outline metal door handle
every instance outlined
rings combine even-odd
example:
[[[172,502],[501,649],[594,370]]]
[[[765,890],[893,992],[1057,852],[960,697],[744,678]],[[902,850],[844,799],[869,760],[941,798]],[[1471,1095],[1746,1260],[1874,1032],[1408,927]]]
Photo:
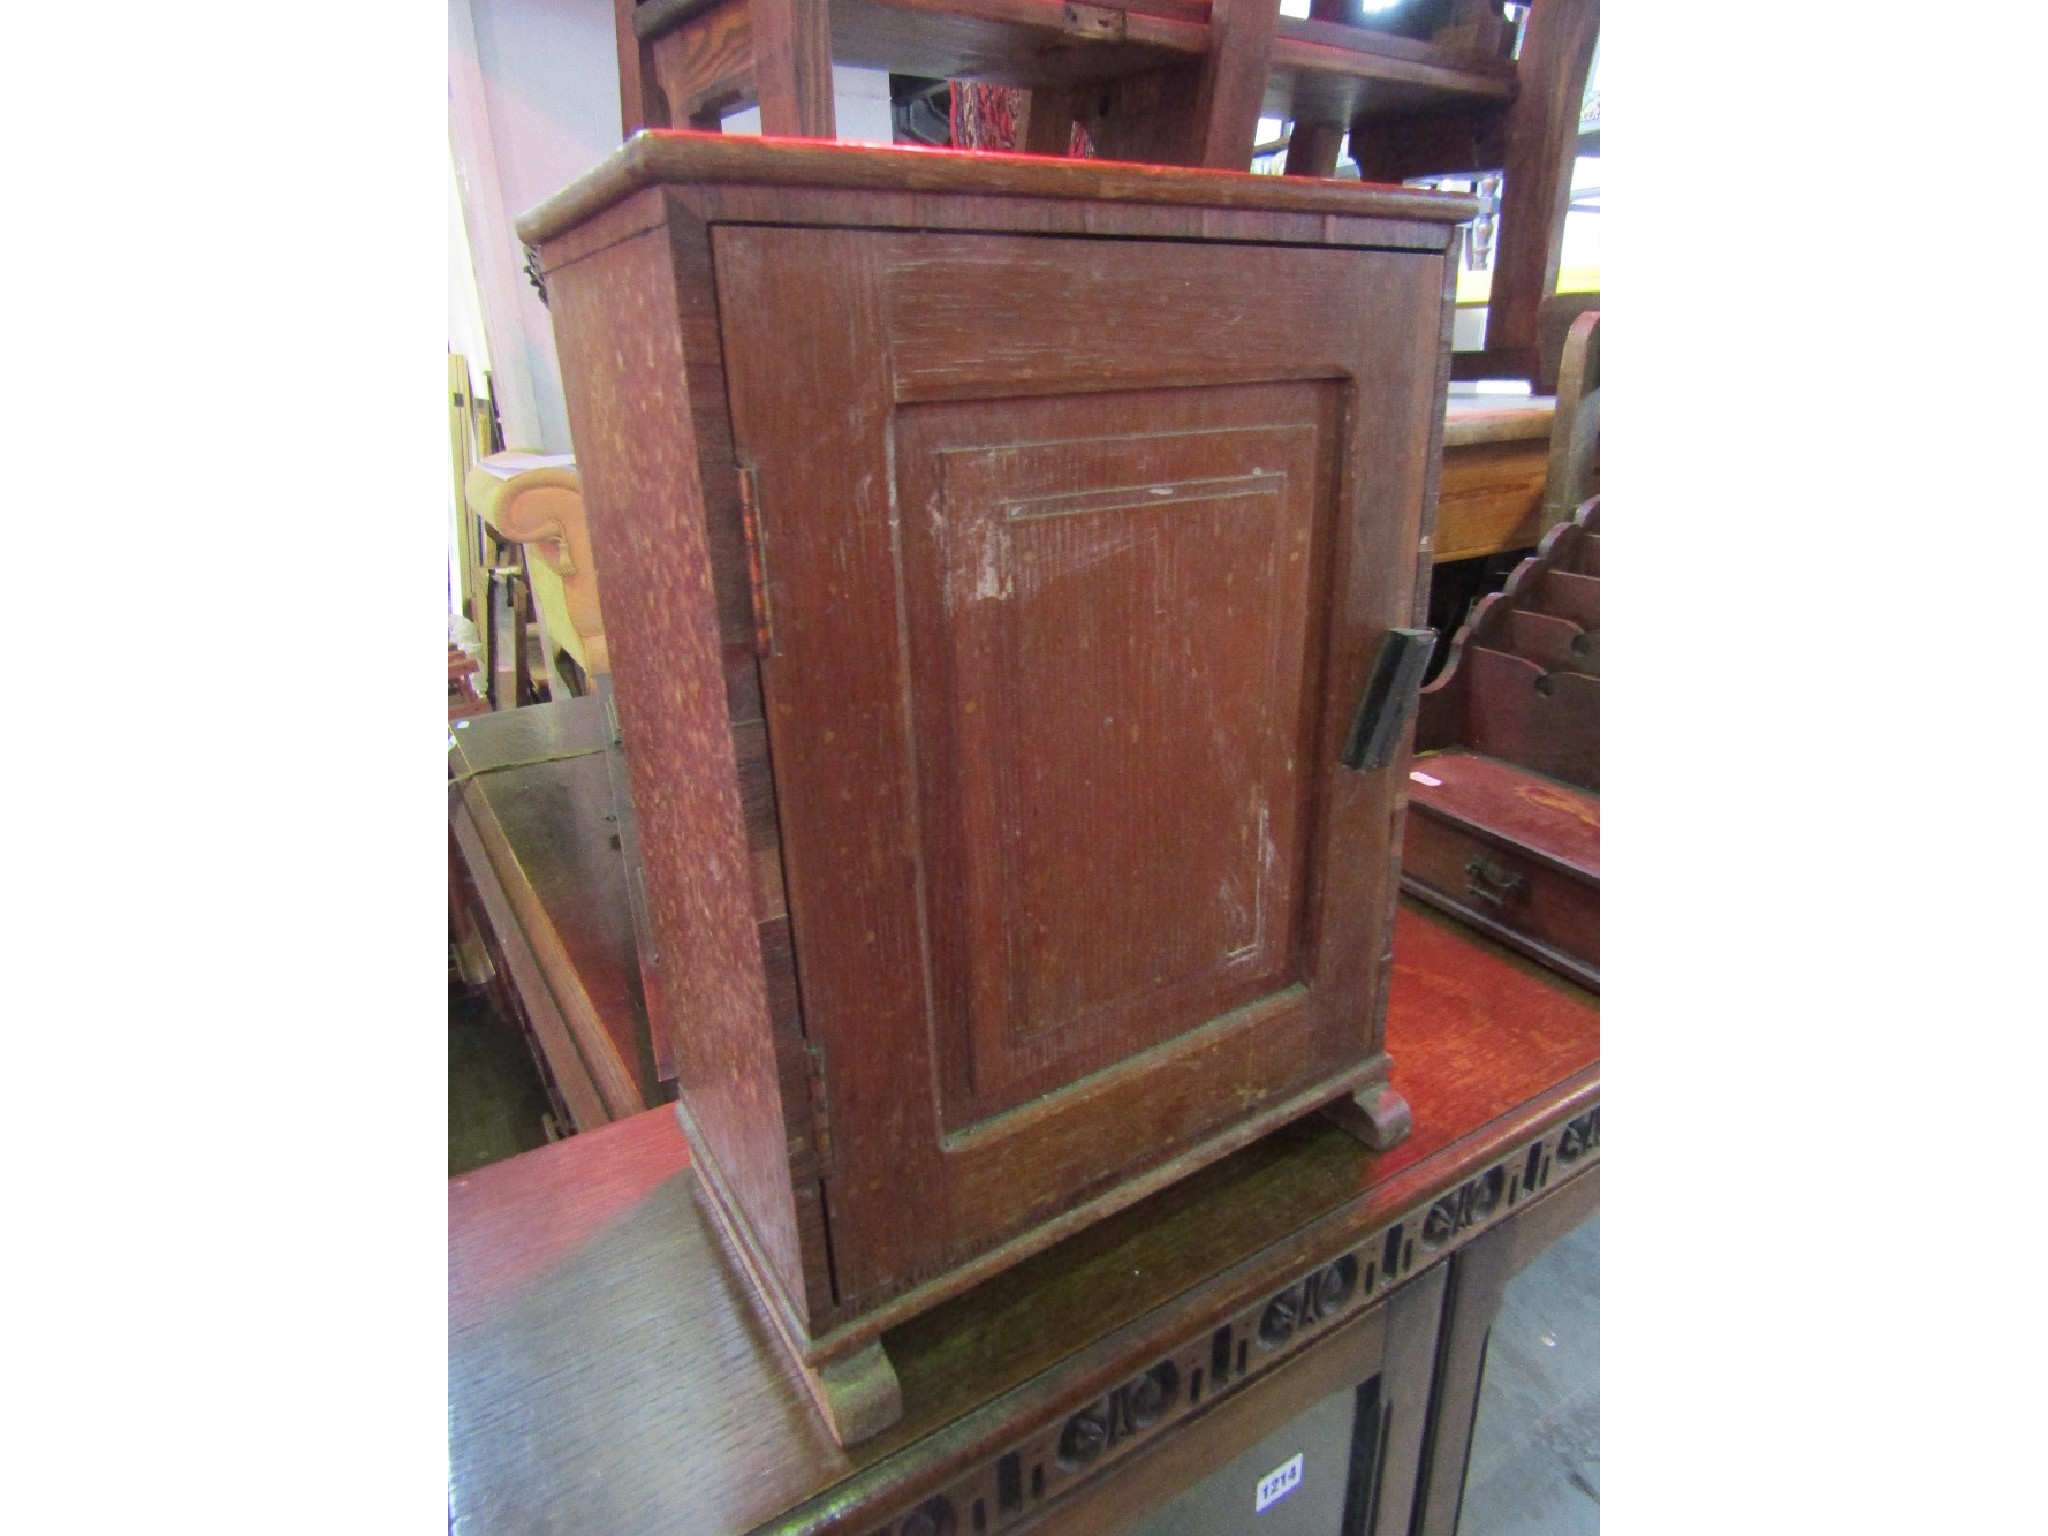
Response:
[[[1394,629],[1388,630],[1375,657],[1341,760],[1346,767],[1365,772],[1382,768],[1391,762],[1400,734],[1415,707],[1422,678],[1437,638],[1434,629]]]

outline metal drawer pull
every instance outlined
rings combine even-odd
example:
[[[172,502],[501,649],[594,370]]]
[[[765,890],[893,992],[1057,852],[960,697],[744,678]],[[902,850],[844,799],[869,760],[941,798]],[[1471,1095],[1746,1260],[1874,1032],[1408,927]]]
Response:
[[[1464,870],[1468,880],[1468,891],[1471,896],[1499,909],[1523,894],[1527,887],[1527,877],[1503,869],[1487,860],[1483,854],[1475,854],[1465,863]]]

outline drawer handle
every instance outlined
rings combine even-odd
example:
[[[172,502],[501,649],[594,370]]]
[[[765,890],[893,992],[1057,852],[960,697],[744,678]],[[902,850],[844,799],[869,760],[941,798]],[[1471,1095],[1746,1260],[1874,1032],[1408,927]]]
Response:
[[[1468,892],[1474,898],[1498,909],[1522,895],[1527,887],[1526,877],[1503,869],[1487,860],[1484,855],[1475,854],[1466,862],[1464,869],[1468,882]]]

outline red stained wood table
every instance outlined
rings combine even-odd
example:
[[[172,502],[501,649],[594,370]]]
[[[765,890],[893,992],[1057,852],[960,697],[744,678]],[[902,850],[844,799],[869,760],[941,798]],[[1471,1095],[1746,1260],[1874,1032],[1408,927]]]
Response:
[[[1118,1529],[1249,1447],[1329,1390],[1369,1379],[1378,1395],[1379,1478],[1359,1531],[1452,1530],[1490,1308],[1512,1269],[1598,1201],[1598,1000],[1426,909],[1404,905],[1398,923],[1386,1042],[1414,1115],[1411,1135],[1378,1155],[1321,1115],[1299,1121],[894,1330],[886,1339],[903,1381],[903,1420],[848,1451],[834,1443],[698,1198],[686,1142],[662,1104],[450,1182],[450,1499],[456,1532],[707,1533],[849,1531],[857,1535]],[[452,801],[501,896],[486,913],[496,952],[548,950],[547,990],[580,995],[623,1062],[640,1057],[645,1030],[629,942],[617,942],[626,880],[602,796],[572,788],[600,759],[602,712],[579,701],[471,721],[457,768],[528,761],[465,779]],[[524,732],[523,745],[491,741],[491,731]]]

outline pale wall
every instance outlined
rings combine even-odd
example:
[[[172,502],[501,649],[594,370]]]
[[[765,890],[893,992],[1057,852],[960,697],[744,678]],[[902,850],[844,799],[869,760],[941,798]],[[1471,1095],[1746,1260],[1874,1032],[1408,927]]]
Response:
[[[522,271],[524,255],[512,226],[517,216],[579,177],[620,143],[620,106],[614,21],[610,0],[450,0],[451,133],[472,268],[487,330],[500,412],[509,445],[553,452],[573,451],[548,313]],[[886,72],[834,67],[835,103],[841,139],[886,143],[892,139]],[[728,121],[727,132],[758,131],[758,113],[748,112]]]

